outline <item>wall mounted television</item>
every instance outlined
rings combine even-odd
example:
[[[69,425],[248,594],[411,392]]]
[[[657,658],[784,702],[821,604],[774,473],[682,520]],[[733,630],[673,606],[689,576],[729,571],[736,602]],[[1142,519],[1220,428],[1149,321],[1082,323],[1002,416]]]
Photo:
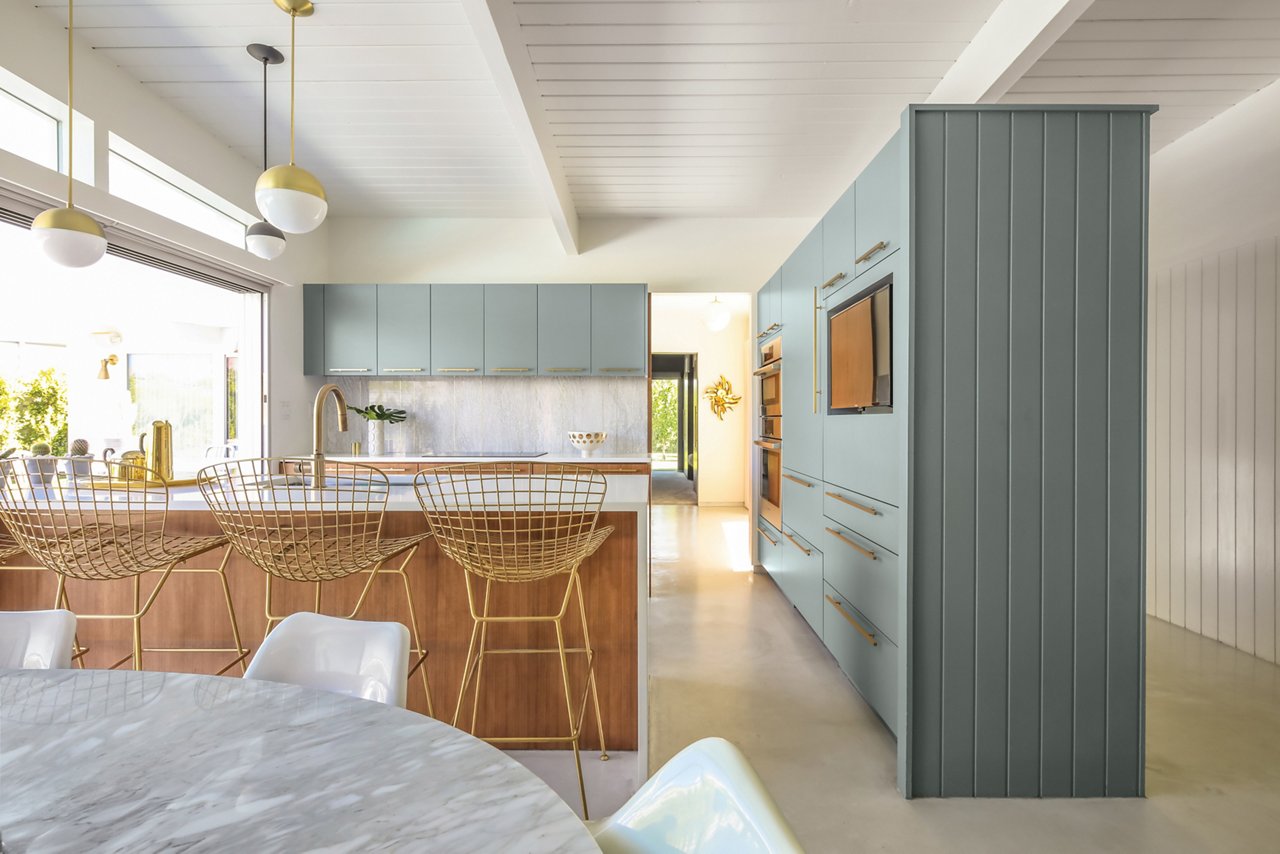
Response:
[[[892,411],[892,275],[888,275],[827,311],[828,352],[827,389],[827,411],[831,414],[859,414]]]

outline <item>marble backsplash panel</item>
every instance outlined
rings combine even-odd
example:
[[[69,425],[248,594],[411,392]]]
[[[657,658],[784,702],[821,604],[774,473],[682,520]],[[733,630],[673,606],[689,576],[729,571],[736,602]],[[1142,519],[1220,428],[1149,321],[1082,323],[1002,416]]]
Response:
[[[546,451],[550,453],[577,453],[566,438],[569,431],[606,431],[610,436],[596,453],[601,456],[648,453],[648,383],[638,378],[583,377],[579,378],[539,377],[535,378],[501,377],[391,379],[343,377],[335,379],[351,405],[362,407],[372,403],[408,411],[407,422],[387,426],[385,444],[387,453]],[[338,434],[331,404],[327,407],[326,454],[349,454],[352,441],[361,441],[367,454],[367,434],[364,419],[352,414],[349,433]]]

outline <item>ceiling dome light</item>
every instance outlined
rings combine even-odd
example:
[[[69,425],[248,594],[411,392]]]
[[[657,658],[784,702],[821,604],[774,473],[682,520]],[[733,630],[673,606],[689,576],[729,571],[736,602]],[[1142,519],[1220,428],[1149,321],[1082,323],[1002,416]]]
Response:
[[[704,317],[704,322],[708,330],[715,332],[720,332],[727,328],[731,321],[732,315],[730,308],[719,301],[718,296],[716,296],[706,310]]]
[[[284,233],[279,229],[267,222],[257,222],[247,228],[245,238],[245,248],[259,258],[270,261],[279,257],[286,250],[286,239]]]
[[[291,16],[290,93],[290,160],[288,164],[273,167],[264,171],[256,183],[255,196],[260,211],[268,222],[287,233],[306,233],[312,231],[322,223],[327,215],[328,205],[323,186],[315,176],[295,164],[295,150],[296,20],[298,16],[307,17],[315,12],[311,0],[274,0],[275,4]]]
[[[48,257],[59,265],[78,268],[92,265],[103,257],[107,248],[107,241],[103,229],[93,218],[73,206],[74,183],[73,170],[74,136],[73,71],[74,0],[70,0],[68,7],[68,100],[67,183],[66,206],[44,211],[33,220],[31,230],[41,248]]]

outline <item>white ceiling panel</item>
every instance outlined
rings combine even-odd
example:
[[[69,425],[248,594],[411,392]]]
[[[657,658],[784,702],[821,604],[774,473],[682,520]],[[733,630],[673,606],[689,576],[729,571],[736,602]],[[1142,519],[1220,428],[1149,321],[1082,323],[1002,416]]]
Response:
[[[1002,98],[1008,103],[1149,103],[1161,107],[1152,120],[1152,149],[1156,151],[1280,78],[1280,0],[1097,0]]]

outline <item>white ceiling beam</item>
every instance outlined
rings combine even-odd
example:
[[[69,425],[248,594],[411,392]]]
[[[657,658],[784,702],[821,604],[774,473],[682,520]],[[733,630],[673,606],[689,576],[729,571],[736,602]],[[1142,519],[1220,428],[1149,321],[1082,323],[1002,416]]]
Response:
[[[567,254],[577,255],[579,226],[577,213],[552,135],[541,107],[532,64],[520,33],[520,24],[510,0],[462,0],[462,4],[510,118],[517,138],[529,157],[536,184],[544,199],[556,231]]]
[[[1001,98],[1092,4],[1094,0],[1004,0],[995,10],[926,100],[931,103],[993,103]]]

